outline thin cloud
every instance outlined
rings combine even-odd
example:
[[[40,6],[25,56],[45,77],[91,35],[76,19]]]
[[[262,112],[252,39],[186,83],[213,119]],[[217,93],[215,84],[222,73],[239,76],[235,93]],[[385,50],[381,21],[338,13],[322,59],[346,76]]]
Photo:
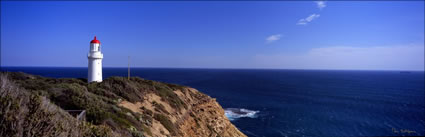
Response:
[[[327,6],[325,1],[316,1],[317,7],[321,10]]]
[[[275,34],[277,35],[272,35],[266,38],[266,43],[270,43],[275,41],[280,40],[280,39],[282,35],[280,34]]]
[[[266,68],[277,68],[300,69],[354,69],[377,70],[424,70],[424,45],[401,45],[399,46],[386,46],[364,47],[339,46],[331,47],[314,48],[305,52],[293,54],[288,53],[276,54],[260,54],[255,56],[255,66],[260,66]]]
[[[298,25],[307,25],[307,24],[315,19],[320,17],[320,14],[313,14],[311,15],[306,18],[300,19],[297,24]]]

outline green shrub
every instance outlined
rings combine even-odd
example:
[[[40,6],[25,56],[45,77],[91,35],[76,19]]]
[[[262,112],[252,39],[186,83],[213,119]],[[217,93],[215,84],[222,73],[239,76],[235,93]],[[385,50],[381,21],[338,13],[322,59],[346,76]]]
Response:
[[[85,128],[88,128],[92,134],[91,135],[87,135],[87,136],[102,137],[112,137],[115,136],[111,133],[113,132],[111,128],[105,125],[98,125],[100,126],[93,125],[89,123],[85,123]]]
[[[168,117],[158,113],[155,113],[154,118],[158,121],[169,131],[171,135],[177,135],[176,128],[172,122],[168,119]]]
[[[100,87],[112,92],[113,93],[131,102],[133,102],[142,101],[143,93],[138,86],[138,84],[131,81],[129,81],[125,78],[121,77],[110,77],[102,82]]]
[[[63,84],[58,84],[55,90],[57,90],[55,95],[53,99],[58,105],[65,109],[69,109],[71,110],[75,109],[80,110],[86,110],[86,116],[87,120],[94,123],[95,124],[101,124],[105,119],[109,117],[109,114],[107,113],[109,109],[108,105],[100,99],[100,97],[87,91],[86,87],[80,85],[76,83],[69,84],[67,83],[61,83]]]
[[[181,90],[182,91],[186,88],[188,87],[180,85],[174,84],[166,83],[167,86],[175,90]]]
[[[169,103],[172,107],[174,107],[178,109],[182,109],[180,108],[185,107],[183,102],[176,93],[174,93],[173,89],[169,87],[165,84],[158,82],[153,82],[153,87],[154,85],[155,90],[158,94],[164,101]]]
[[[89,83],[87,89],[88,87],[88,91],[92,93],[103,97],[111,100],[119,98],[119,96],[118,96],[114,93],[110,91],[105,89],[106,88],[102,88],[102,84],[100,83]]]
[[[165,108],[163,105],[156,102],[153,102],[152,105],[156,108],[154,109],[158,112],[162,112],[168,114],[170,114]]]
[[[127,128],[131,126],[132,126],[131,122],[129,122],[126,118],[126,116],[122,117],[124,115],[111,115],[111,118],[121,126],[120,128]]]

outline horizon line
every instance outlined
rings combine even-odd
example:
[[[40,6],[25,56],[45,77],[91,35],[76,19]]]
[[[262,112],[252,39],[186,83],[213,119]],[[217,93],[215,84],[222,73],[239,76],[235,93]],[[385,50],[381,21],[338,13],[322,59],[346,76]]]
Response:
[[[141,69],[187,69],[225,69],[244,70],[324,70],[343,71],[420,71],[424,72],[425,70],[425,69],[421,70],[421,69],[377,69],[327,69],[313,68],[309,69],[301,68],[216,68],[198,67],[131,67],[129,68]],[[37,68],[89,68],[87,67],[83,67],[79,66],[75,67],[71,66],[0,66],[0,70],[4,67],[15,67],[32,68],[30,67]],[[111,67],[107,66],[109,67],[102,67],[105,68],[127,68],[129,67]]]

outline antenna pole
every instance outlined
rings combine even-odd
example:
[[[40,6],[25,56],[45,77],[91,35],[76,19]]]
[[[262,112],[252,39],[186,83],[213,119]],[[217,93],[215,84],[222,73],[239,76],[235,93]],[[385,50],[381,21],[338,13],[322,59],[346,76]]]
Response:
[[[128,80],[130,80],[130,56],[128,56]]]

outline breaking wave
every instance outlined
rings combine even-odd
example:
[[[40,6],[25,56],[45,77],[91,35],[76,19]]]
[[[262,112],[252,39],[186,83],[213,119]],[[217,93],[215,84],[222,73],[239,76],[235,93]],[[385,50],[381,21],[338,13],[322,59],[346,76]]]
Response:
[[[226,109],[225,110],[225,116],[231,121],[236,120],[236,119],[244,117],[255,118],[257,117],[257,113],[261,112],[260,111],[248,110],[249,109],[239,108],[228,108]]]

